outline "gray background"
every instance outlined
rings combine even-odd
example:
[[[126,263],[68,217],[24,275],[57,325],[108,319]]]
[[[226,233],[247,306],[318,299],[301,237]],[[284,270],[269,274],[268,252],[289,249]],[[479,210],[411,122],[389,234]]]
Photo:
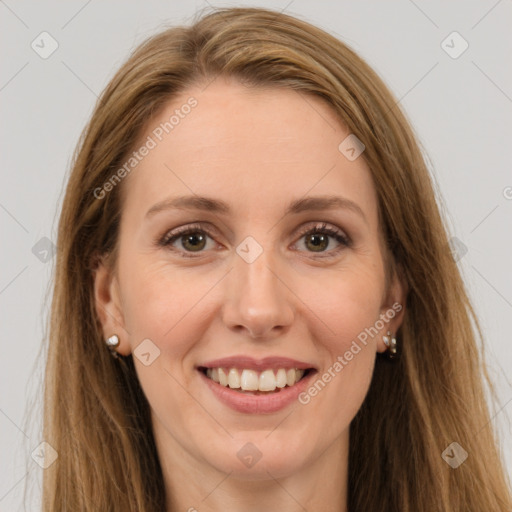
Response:
[[[41,405],[37,400],[42,384],[43,359],[38,358],[49,302],[47,287],[53,270],[52,243],[56,241],[57,212],[74,147],[99,94],[131,50],[147,36],[168,25],[184,23],[207,2],[119,1],[18,2],[0,0],[1,74],[0,78],[1,152],[0,220],[3,238],[0,271],[1,344],[0,369],[0,511],[22,510],[23,484],[31,481],[35,491],[27,509],[37,510],[39,481],[43,470],[29,456],[42,440],[38,431]],[[512,439],[510,426],[512,349],[509,323],[512,316],[512,276],[510,270],[512,193],[511,152],[512,118],[512,73],[510,63],[512,52],[512,4],[510,0],[460,1],[331,1],[276,0],[272,1],[215,3],[210,5],[261,5],[305,18],[345,41],[375,68],[398,98],[429,158],[431,169],[439,188],[439,199],[446,213],[462,271],[484,329],[487,357],[499,399],[491,420],[499,431],[508,469],[512,472]],[[45,30],[58,44],[58,49],[45,60],[30,46],[34,40],[40,52],[50,50],[50,40],[37,37]],[[470,46],[461,54],[464,40],[450,34],[456,30]]]

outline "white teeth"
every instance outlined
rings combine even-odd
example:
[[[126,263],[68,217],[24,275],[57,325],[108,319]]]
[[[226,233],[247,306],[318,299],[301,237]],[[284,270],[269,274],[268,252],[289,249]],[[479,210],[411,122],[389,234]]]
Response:
[[[225,373],[224,369],[220,368],[218,370],[219,383],[223,386],[228,386],[228,378],[226,373]]]
[[[286,386],[292,386],[303,377],[305,370],[279,368],[276,373],[271,369],[265,370],[260,373],[254,370],[248,369],[241,370],[234,368],[229,369],[219,368],[208,368],[206,371],[206,376],[224,386],[233,389],[240,389],[244,391],[274,391],[278,388],[283,388]]]
[[[235,368],[231,368],[229,371],[228,378],[228,386],[233,389],[236,389],[241,387],[240,377],[239,373]]]
[[[254,391],[258,390],[259,385],[259,381],[258,374],[252,370],[244,369],[242,372],[240,381],[241,385],[241,389],[246,390]]]
[[[286,370],[282,368],[280,368],[277,373],[276,378],[276,385],[278,388],[282,388],[286,386],[287,385]]]
[[[260,374],[259,383],[259,390],[264,391],[274,391],[276,388],[276,378],[272,370],[266,370]]]

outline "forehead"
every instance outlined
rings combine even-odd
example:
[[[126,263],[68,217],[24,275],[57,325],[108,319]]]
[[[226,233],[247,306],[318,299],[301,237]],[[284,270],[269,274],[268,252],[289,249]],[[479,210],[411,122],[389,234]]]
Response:
[[[187,194],[196,194],[216,197],[232,205],[237,212],[255,216],[263,211],[277,210],[292,200],[309,195],[339,194],[358,202],[370,218],[376,216],[376,199],[369,168],[362,157],[350,162],[339,149],[339,145],[349,134],[347,127],[343,125],[329,106],[317,97],[285,88],[249,88],[231,79],[218,78],[208,85],[192,86],[168,102],[148,124],[136,148],[150,141],[151,148],[129,175],[125,183],[125,207],[132,209],[147,209],[153,204],[169,197]]]

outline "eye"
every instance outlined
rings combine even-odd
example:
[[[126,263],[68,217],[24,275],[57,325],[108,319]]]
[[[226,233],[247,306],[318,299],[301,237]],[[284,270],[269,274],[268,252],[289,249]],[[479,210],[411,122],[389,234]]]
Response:
[[[186,254],[189,253],[198,253],[203,251],[207,245],[207,238],[213,239],[208,232],[201,224],[193,224],[191,225],[183,226],[165,234],[158,242],[159,246],[168,247],[181,253],[182,257],[194,257],[194,254]],[[174,247],[175,242],[179,242],[180,247]]]
[[[177,252],[183,257],[196,257],[195,253],[199,254],[207,248],[208,237],[213,243],[213,235],[200,223],[180,227],[165,234],[161,239],[156,241],[159,246],[166,247]],[[320,256],[321,258],[336,256],[342,249],[351,245],[351,241],[339,228],[322,223],[312,228],[307,227],[300,232],[299,239],[305,238],[305,245],[307,252],[320,253],[327,253]],[[333,238],[339,245],[331,250],[327,251],[331,244],[330,238]],[[178,241],[178,248],[176,245]]]
[[[304,246],[312,251],[307,252],[322,253],[328,252],[319,257],[331,257],[337,255],[343,248],[351,246],[351,240],[338,228],[323,223],[312,228],[305,228],[300,235],[300,240],[304,239]],[[330,238],[334,238],[339,245],[336,247],[328,251],[327,250],[331,244],[330,242]]]

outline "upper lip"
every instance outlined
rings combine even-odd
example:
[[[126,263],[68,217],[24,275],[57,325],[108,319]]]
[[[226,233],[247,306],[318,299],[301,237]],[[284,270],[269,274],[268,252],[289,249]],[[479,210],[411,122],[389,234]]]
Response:
[[[316,369],[313,364],[286,357],[272,356],[266,357],[262,359],[256,359],[246,355],[236,355],[234,356],[226,357],[208,361],[198,366],[204,368],[227,368],[246,369],[259,370],[284,368],[311,369]]]

